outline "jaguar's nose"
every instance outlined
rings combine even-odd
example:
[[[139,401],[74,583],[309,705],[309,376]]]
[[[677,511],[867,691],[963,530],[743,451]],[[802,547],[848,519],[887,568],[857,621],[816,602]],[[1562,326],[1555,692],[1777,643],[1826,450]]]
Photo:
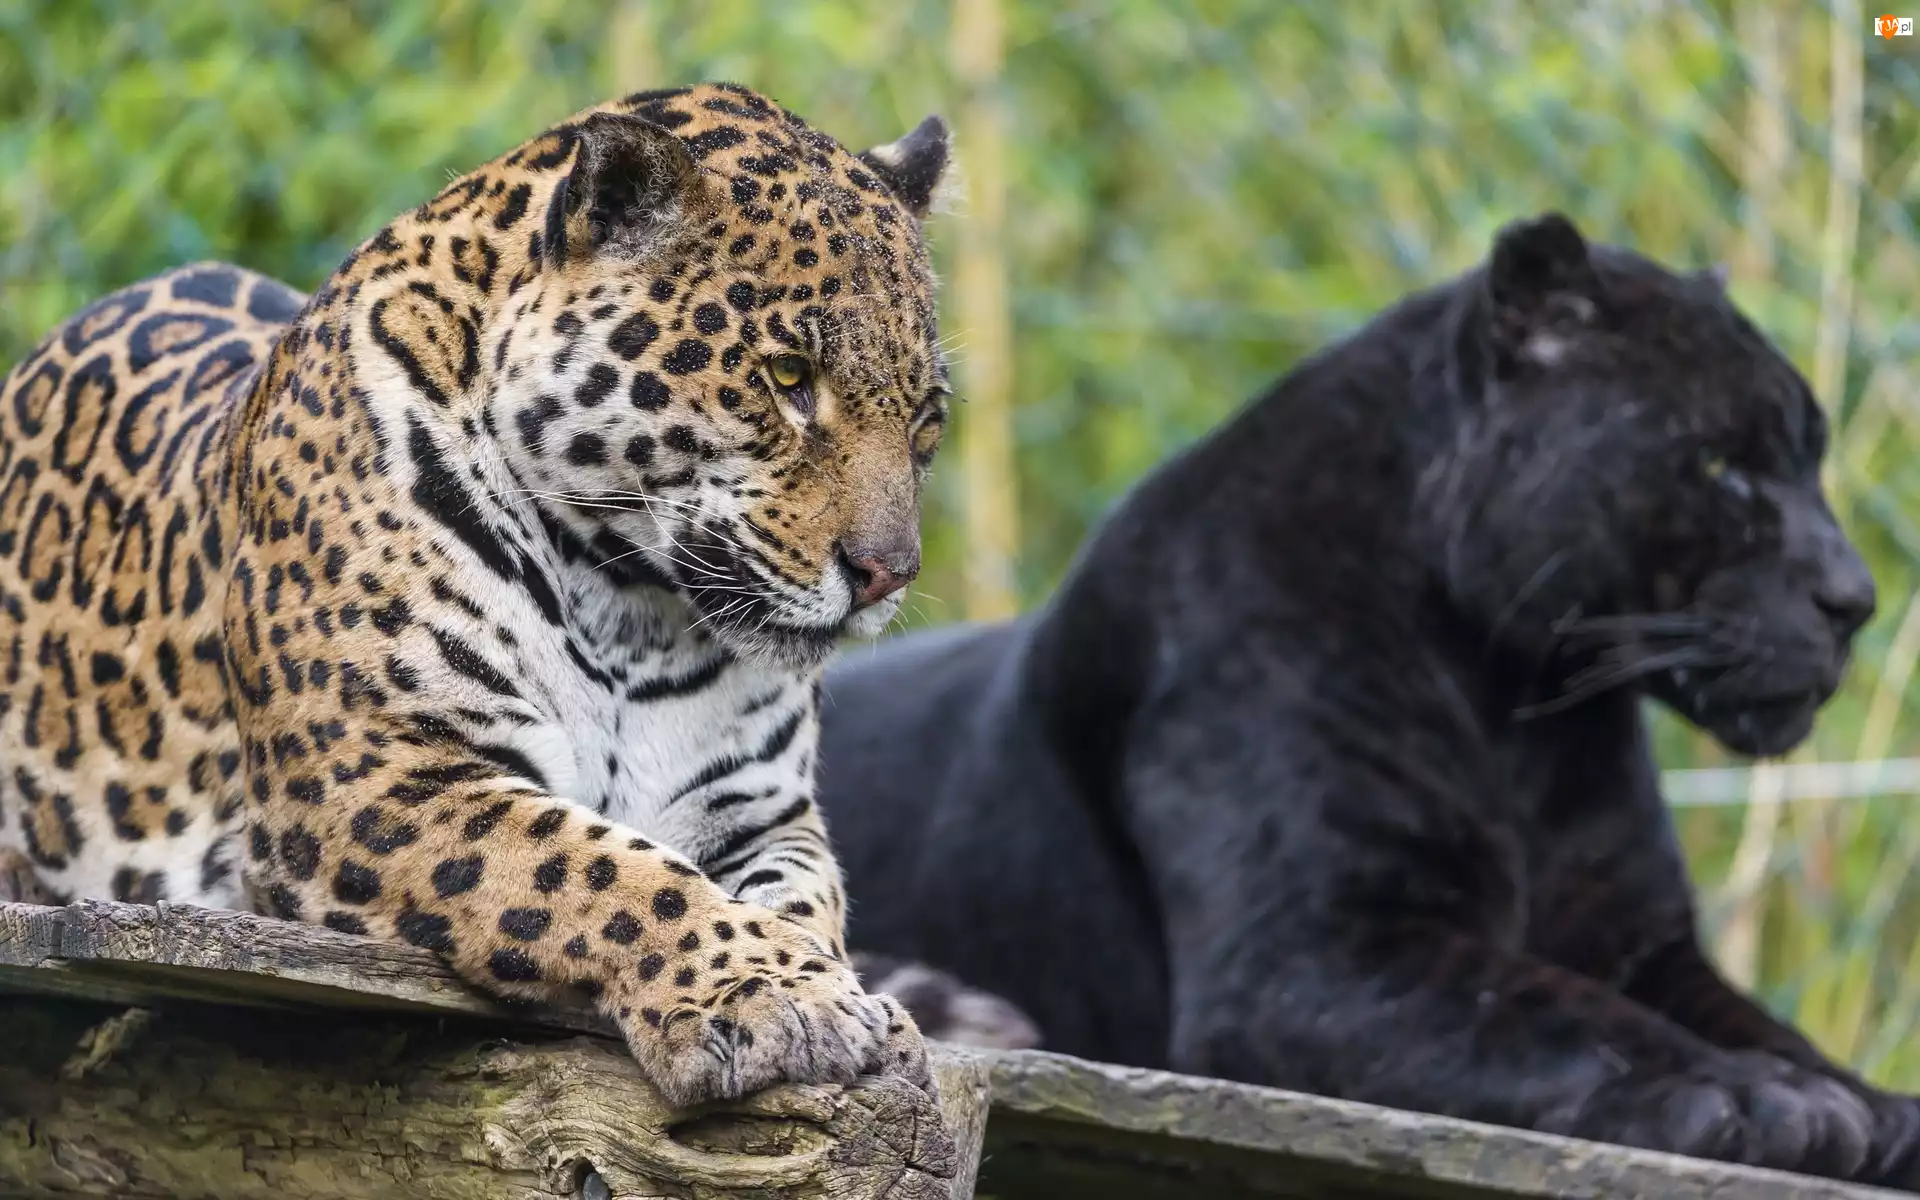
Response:
[[[867,608],[904,587],[916,576],[920,565],[919,549],[916,543],[884,548],[860,545],[840,547],[840,558],[853,590],[853,602],[856,610]]]

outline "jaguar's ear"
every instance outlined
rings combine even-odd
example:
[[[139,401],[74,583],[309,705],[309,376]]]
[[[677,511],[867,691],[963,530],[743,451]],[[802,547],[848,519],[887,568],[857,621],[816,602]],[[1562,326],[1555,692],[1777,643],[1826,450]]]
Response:
[[[859,153],[857,157],[882,180],[916,219],[924,219],[930,210],[949,160],[949,131],[944,119],[931,114],[911,131],[896,141],[873,147]]]
[[[1597,317],[1600,286],[1585,239],[1566,216],[1555,212],[1508,224],[1496,236],[1486,277],[1491,307],[1491,334],[1497,356],[1504,367],[1521,361],[1549,367],[1564,357],[1573,337]]]
[[[1709,267],[1700,272],[1703,278],[1720,290],[1725,292],[1730,280],[1730,265],[1724,262],[1720,262]]]
[[[546,261],[554,265],[607,252],[638,254],[663,230],[672,226],[686,211],[699,185],[698,168],[684,143],[674,133],[635,115],[602,112],[589,115],[573,132],[575,151],[571,170],[556,187],[548,206],[544,239]]]

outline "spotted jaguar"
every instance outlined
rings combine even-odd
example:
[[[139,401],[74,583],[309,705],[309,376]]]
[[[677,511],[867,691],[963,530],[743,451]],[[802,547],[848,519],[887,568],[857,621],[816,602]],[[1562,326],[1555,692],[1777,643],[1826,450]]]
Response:
[[[843,888],[814,796],[819,670],[841,637],[884,627],[918,566],[918,496],[943,428],[948,392],[923,229],[949,157],[947,127],[933,116],[897,141],[856,154],[752,90],[712,84],[629,96],[580,113],[455,181],[363,242],[309,297],[234,265],[194,264],[110,294],[54,330],[0,386],[0,886],[30,878],[54,894],[239,907],[432,949],[475,985],[507,998],[592,1003],[620,1028],[645,1074],[677,1103],[737,1096],[777,1081],[843,1082],[869,1070],[896,1070],[929,1085],[920,1033],[897,1003],[863,991],[843,949]]]

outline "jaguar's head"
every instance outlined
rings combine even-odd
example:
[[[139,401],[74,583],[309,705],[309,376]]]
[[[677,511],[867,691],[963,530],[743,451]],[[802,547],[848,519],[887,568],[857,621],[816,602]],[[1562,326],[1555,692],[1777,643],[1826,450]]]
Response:
[[[694,609],[696,623],[740,654],[799,667],[822,662],[843,634],[875,634],[890,620],[919,565],[919,495],[945,421],[949,378],[937,341],[934,287],[921,228],[948,158],[946,126],[932,117],[897,141],[854,155],[766,98],[727,84],[639,95],[582,116],[520,150],[522,164],[554,163],[528,202],[544,206],[538,273],[522,294],[500,353],[500,434],[509,462],[549,511],[616,571],[626,567],[675,589]]]
[[[1732,303],[1717,271],[1677,274],[1627,250],[1590,246],[1565,218],[1552,214],[1505,228],[1460,306],[1453,371],[1464,417],[1455,447],[1427,480],[1446,541],[1444,576],[1457,601],[1503,643],[1547,664],[1552,688],[1537,707],[1551,709],[1613,687],[1641,685],[1739,753],[1778,755],[1801,741],[1842,678],[1853,637],[1876,609],[1873,578],[1828,506],[1819,477],[1828,425],[1805,379]]]

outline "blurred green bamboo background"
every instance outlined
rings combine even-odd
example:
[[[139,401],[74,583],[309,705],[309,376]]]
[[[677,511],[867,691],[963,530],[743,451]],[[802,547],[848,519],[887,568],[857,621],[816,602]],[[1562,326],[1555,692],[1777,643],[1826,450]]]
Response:
[[[312,288],[351,245],[445,180],[597,98],[665,83],[727,77],[769,92],[851,145],[887,140],[931,110],[955,120],[964,180],[934,232],[965,394],[927,516],[929,564],[910,609],[911,624],[1006,612],[1044,598],[1092,521],[1149,466],[1217,421],[1303,353],[1399,295],[1473,263],[1504,220],[1554,206],[1592,232],[1687,266],[1729,261],[1736,295],[1807,371],[1837,422],[1829,482],[1882,587],[1882,612],[1863,637],[1851,681],[1798,759],[1839,761],[1920,754],[1920,716],[1908,701],[1920,642],[1920,405],[1913,388],[1920,236],[1914,225],[1920,157],[1920,39],[1878,40],[1859,4],[1750,0],[1305,4],[1249,0],[678,0],[650,3],[583,0],[0,0],[0,363],[10,363],[59,318],[109,288],[192,258],[228,258]],[[1908,795],[1769,803],[1777,776],[1757,773],[1749,803],[1679,813],[1721,960],[1835,1052],[1884,1082],[1920,1089],[1919,810]],[[1706,740],[1663,716],[1659,744],[1668,767],[1720,764]]]

